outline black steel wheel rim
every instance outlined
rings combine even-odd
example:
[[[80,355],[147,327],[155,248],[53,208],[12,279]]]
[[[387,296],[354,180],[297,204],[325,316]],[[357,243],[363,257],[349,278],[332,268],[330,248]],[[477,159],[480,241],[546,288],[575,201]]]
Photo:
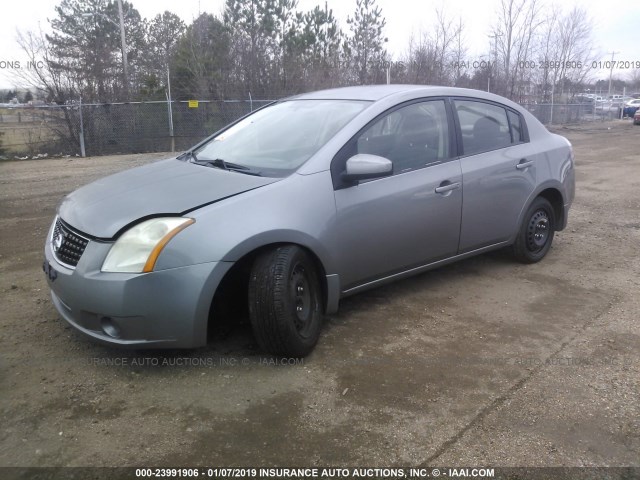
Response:
[[[527,232],[527,246],[528,250],[535,253],[541,251],[546,245],[548,241],[550,233],[550,221],[548,213],[544,210],[540,209],[533,214],[528,223]]]
[[[311,330],[314,310],[314,297],[312,290],[312,286],[309,280],[307,272],[303,265],[298,263],[293,269],[290,279],[290,294],[293,301],[294,315],[294,324],[299,336],[308,337]]]

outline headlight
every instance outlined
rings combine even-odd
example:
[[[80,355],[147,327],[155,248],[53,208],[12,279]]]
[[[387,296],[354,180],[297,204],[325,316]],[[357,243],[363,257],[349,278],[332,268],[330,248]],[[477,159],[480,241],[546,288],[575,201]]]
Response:
[[[153,271],[157,258],[167,243],[182,230],[196,221],[194,219],[177,217],[167,217],[165,218],[157,218],[145,221],[131,228],[122,235],[111,248],[104,262],[101,270],[105,272],[140,273]]]

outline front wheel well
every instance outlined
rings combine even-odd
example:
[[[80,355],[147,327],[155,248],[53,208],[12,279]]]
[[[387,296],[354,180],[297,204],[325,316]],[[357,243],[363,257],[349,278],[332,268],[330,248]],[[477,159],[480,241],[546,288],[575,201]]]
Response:
[[[564,219],[564,200],[560,191],[554,188],[547,188],[538,194],[538,196],[544,198],[549,201],[553,208],[556,220],[556,230],[561,230],[560,226],[561,227],[565,224]]]
[[[252,267],[257,257],[266,251],[282,245],[296,245],[305,250],[313,261],[318,272],[322,293],[322,303],[324,308],[327,301],[327,289],[326,274],[323,264],[315,253],[306,246],[290,242],[282,242],[264,245],[253,250],[242,256],[225,275],[219,284],[212,299],[209,311],[207,330],[209,338],[216,327],[229,326],[233,324],[249,322],[248,301],[248,282]]]

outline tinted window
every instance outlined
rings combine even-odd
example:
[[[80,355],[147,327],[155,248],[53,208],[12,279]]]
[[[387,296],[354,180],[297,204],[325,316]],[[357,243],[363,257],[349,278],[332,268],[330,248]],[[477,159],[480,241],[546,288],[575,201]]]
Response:
[[[394,173],[400,173],[438,163],[449,158],[449,136],[446,110],[444,101],[429,101],[409,105],[396,110],[383,117],[356,138],[356,153],[374,154],[387,158],[394,163]]]
[[[507,111],[509,122],[511,127],[512,141],[514,143],[519,143],[524,141],[524,136],[522,131],[521,120],[520,115],[516,113],[511,111]]]
[[[464,154],[467,155],[502,148],[511,145],[511,137],[506,110],[495,105],[481,102],[455,100],[455,106],[460,124]]]

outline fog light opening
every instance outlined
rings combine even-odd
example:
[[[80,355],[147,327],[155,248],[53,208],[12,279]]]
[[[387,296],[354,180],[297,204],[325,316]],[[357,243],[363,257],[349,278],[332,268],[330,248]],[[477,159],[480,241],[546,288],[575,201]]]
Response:
[[[105,334],[113,338],[120,338],[121,334],[121,330],[117,326],[110,317],[102,317],[100,321],[101,328]]]

